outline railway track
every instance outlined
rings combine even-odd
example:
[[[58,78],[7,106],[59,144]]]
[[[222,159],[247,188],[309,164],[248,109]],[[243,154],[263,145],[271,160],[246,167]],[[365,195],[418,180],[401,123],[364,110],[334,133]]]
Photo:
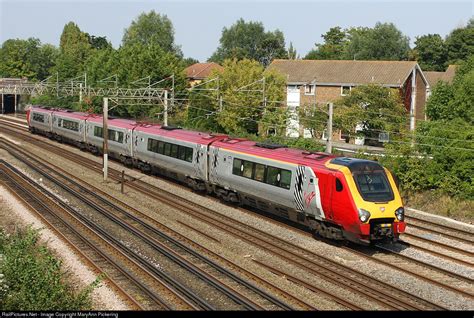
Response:
[[[166,310],[174,308],[156,294],[156,289],[152,289],[144,283],[137,273],[147,276],[148,271],[127,256],[102,237],[100,233],[81,220],[76,211],[65,204],[52,193],[41,187],[32,180],[4,161],[0,160],[1,181],[13,194],[36,214],[53,232],[64,240],[97,273],[106,275],[106,283],[121,296],[132,309],[159,309]],[[195,309],[195,306],[183,300],[181,309]],[[127,285],[128,292],[122,286]]]
[[[460,228],[456,228],[443,224],[412,216],[407,216],[407,220],[411,220],[410,225],[413,229],[414,228],[421,230],[425,232],[431,233],[467,244],[474,244],[474,232],[468,231]]]
[[[149,245],[151,239],[155,247],[160,246],[159,252],[163,253],[163,249],[175,260],[179,258],[178,262],[181,266],[185,267],[198,274],[200,278],[209,280],[211,284],[246,309],[259,310],[263,309],[261,306],[230,287],[215,277],[195,267],[170,248],[151,237],[153,235],[160,238],[164,242],[171,242],[175,248],[183,251],[192,256],[194,262],[199,262],[203,263],[221,275],[231,279],[233,284],[237,283],[252,293],[253,298],[259,298],[271,308],[289,310],[294,309],[282,301],[254,285],[234,274],[230,271],[196,252],[187,245],[157,229],[165,227],[137,210],[132,208],[89,184],[83,186],[74,180],[72,176],[59,167],[52,165],[49,167],[29,154],[23,151],[13,144],[7,142],[2,144],[2,147],[7,148],[17,159],[22,161],[41,174],[63,188],[73,185],[83,194],[86,193],[93,197],[95,203],[101,202],[117,212],[113,217],[115,219],[133,226],[134,227],[126,227],[127,231],[133,232],[139,236],[147,236]],[[299,304],[301,308],[309,310],[315,310],[316,308],[287,294],[276,286],[272,286],[268,283],[265,283],[272,289],[276,289],[294,302]],[[30,161],[34,161],[36,165],[41,166],[41,170],[35,166],[26,162],[25,157]],[[135,215],[125,210],[124,208],[132,210]],[[101,206],[96,206],[96,210],[101,210]],[[176,237],[179,234],[174,231]],[[59,175],[54,177],[50,174]],[[44,172],[48,169],[48,173]],[[140,231],[136,230],[140,227]]]
[[[190,210],[195,210],[191,214],[202,221],[222,230],[227,231],[232,234],[251,244],[267,249],[262,242],[274,242],[280,246],[270,252],[276,254],[291,263],[295,264],[295,259],[299,261],[297,266],[311,269],[317,267],[320,271],[322,267],[327,272],[313,272],[316,276],[336,282],[342,287],[350,289],[368,298],[372,297],[372,300],[388,308],[393,308],[393,304],[396,303],[398,307],[409,309],[444,309],[444,308],[414,295],[411,295],[405,291],[397,289],[382,282],[377,282],[371,277],[364,277],[363,273],[355,271],[351,268],[346,268],[342,270],[343,265],[336,263],[320,255],[315,254],[310,251],[301,251],[301,248],[297,246],[291,246],[291,244],[265,233],[260,233],[252,238],[252,232],[259,232],[255,228],[244,231],[241,229],[236,230],[237,226],[224,223],[222,219],[223,215],[219,215],[219,221],[211,217],[217,213],[187,201],[186,205],[194,206],[191,208],[184,206],[182,197],[175,196],[176,202],[172,203],[171,205],[183,210],[190,215]],[[165,203],[170,205],[170,201],[163,197],[168,196],[173,196],[161,189],[154,188],[148,184],[138,181],[128,185],[136,190]],[[67,158],[99,172],[101,171],[101,165],[93,161],[79,161],[77,157],[69,156],[65,154]],[[120,172],[112,170],[112,178],[117,179]],[[288,251],[292,249],[306,255],[302,256]],[[235,220],[228,218],[229,223],[235,223]],[[307,254],[316,259],[308,260]],[[349,277],[345,277],[343,273],[345,271]],[[286,251],[282,251],[285,245],[287,246]],[[351,274],[357,276],[357,278],[350,277]],[[264,240],[260,235],[267,236]],[[198,212],[199,209],[207,212]],[[240,224],[244,227],[248,226]]]

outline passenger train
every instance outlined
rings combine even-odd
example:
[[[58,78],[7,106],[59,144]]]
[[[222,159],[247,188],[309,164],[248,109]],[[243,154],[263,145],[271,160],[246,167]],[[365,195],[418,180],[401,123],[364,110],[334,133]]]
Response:
[[[110,119],[108,123],[109,154],[126,165],[136,167],[147,173],[157,173],[183,182],[193,189],[213,193],[222,200],[259,209],[304,225],[323,237],[339,240],[346,240],[366,245],[376,241],[385,240],[396,241],[405,230],[404,207],[393,175],[385,168],[373,161],[334,156],[330,154],[293,149],[280,145],[254,142],[244,139],[187,130],[175,127],[143,123],[122,119]],[[31,106],[27,112],[27,121],[31,132],[45,135],[52,139],[73,144],[82,149],[100,154],[103,146],[103,130],[102,117],[98,115],[36,106]]]

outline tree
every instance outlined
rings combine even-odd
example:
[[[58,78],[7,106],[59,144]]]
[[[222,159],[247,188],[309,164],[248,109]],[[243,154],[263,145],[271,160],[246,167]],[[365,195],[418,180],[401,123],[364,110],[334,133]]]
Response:
[[[315,44],[316,48],[312,50],[306,55],[305,59],[321,59],[336,60],[344,58],[344,53],[347,43],[347,33],[338,26],[332,27],[329,31],[322,35],[324,42],[323,44]]]
[[[474,19],[471,19],[466,27],[453,30],[447,37],[445,42],[447,47],[447,51],[449,64],[458,64],[463,61],[467,59],[474,54]]]
[[[174,29],[171,21],[165,14],[161,15],[153,10],[148,13],[143,13],[138,16],[124,32],[124,35],[122,41],[122,45],[125,46],[133,44],[150,45],[158,45],[166,52],[170,52],[181,56],[182,54],[181,50],[174,42]]]
[[[89,42],[92,47],[93,48],[99,50],[105,49],[112,48],[111,42],[107,41],[106,37],[96,36],[87,34],[88,38],[89,38]]]
[[[368,60],[406,60],[410,49],[409,44],[409,38],[401,33],[393,23],[383,23],[377,22],[373,29],[365,28],[354,28],[347,31],[349,35],[349,41],[345,56],[347,59]]]
[[[431,95],[426,104],[426,112],[429,118],[433,120],[440,120],[447,121],[459,118],[469,123],[474,123],[474,95],[474,55],[473,55],[459,67],[453,80],[453,84],[439,82],[434,88]]]
[[[90,38],[88,34],[81,31],[77,25],[73,22],[69,22],[64,28],[60,40],[60,52],[55,65],[54,72],[58,72],[60,81],[76,77],[84,72],[86,62],[93,49],[89,40]]]
[[[183,59],[183,62],[185,66],[186,67],[190,66],[194,64],[199,63],[199,59],[198,61],[197,59],[190,57]]]
[[[285,127],[286,117],[286,108],[280,103],[284,98],[285,79],[281,74],[271,71],[266,71],[258,62],[247,59],[239,60],[234,59],[225,61],[223,65],[224,69],[220,74],[214,73],[210,78],[219,75],[219,97],[216,92],[204,94],[195,90],[191,94],[188,115],[188,123],[193,127],[234,134],[258,134],[264,137],[270,133],[283,134]],[[215,83],[208,83],[205,88],[215,88]],[[265,86],[265,101],[262,91]],[[219,102],[220,96],[222,100],[222,108]],[[263,86],[263,77],[265,81]]]
[[[390,145],[392,156],[387,156],[382,159],[382,163],[393,170],[399,177],[405,190],[414,191],[435,190],[435,195],[444,194],[455,197],[471,200],[474,198],[474,180],[471,175],[474,168],[474,146],[472,142],[474,138],[474,90],[474,55],[464,63],[458,68],[452,84],[440,82],[436,85],[426,105],[426,110],[430,120],[420,122],[417,126],[414,136],[414,147],[409,147],[412,141],[408,140],[403,143]]]
[[[4,42],[0,50],[0,77],[10,77],[27,78],[30,80],[43,80],[50,75],[50,70],[54,65],[58,52],[57,48],[49,44],[42,45],[39,39],[33,38],[26,39],[28,40],[11,39]]]
[[[293,46],[292,42],[290,42],[290,45],[288,49],[287,55],[287,59],[292,60],[294,60],[299,59],[299,55],[298,55],[296,50]]]
[[[312,104],[302,105],[302,106],[298,107],[298,115],[300,124],[306,129],[310,130],[313,137],[321,137],[323,132],[327,128],[328,114],[327,110],[318,105]]]
[[[271,32],[265,32],[264,25],[260,22],[246,22],[241,18],[229,28],[224,27],[220,40],[220,44],[215,53],[208,60],[222,64],[225,59],[252,59],[258,61],[265,67],[270,64],[273,59],[278,58],[285,58],[287,54],[285,47],[285,42],[283,33],[278,30]]]
[[[416,38],[414,51],[416,51],[417,59],[419,66],[425,71],[444,71],[447,58],[447,49],[445,44],[443,40],[439,34],[428,34]]]
[[[175,78],[175,91],[182,91],[186,86],[183,70],[185,66],[182,60],[172,52],[167,52],[159,44],[151,44],[145,45],[138,43],[123,46],[118,50],[116,59],[118,63],[114,72],[118,75],[119,83],[126,85],[131,85],[131,83],[146,76],[150,76],[150,83],[155,83],[169,77],[174,74]],[[163,112],[163,105],[158,105],[155,107],[145,107],[138,105],[127,107],[128,115],[136,118],[145,116],[150,117],[156,117],[156,114]],[[162,82],[160,87],[170,90],[172,83],[170,79]]]
[[[395,136],[406,129],[407,119],[406,111],[401,100],[400,94],[395,90],[377,85],[371,84],[356,87],[352,89],[349,95],[345,96],[337,101],[334,106],[334,127],[341,129],[344,133],[353,134],[358,126],[361,128],[361,132],[367,138],[377,138],[380,132],[389,132]]]

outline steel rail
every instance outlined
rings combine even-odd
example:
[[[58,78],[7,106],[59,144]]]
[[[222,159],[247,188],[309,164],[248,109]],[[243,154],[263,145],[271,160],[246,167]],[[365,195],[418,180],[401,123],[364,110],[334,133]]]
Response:
[[[450,261],[456,262],[461,264],[472,268],[474,267],[474,263],[457,258],[450,255],[444,254],[430,249],[417,244],[412,242],[400,241],[399,239],[398,243],[405,245],[405,246],[414,248],[422,251],[439,257],[444,258]],[[443,244],[439,244],[439,246],[441,246],[445,248],[451,248],[451,246]],[[432,242],[431,240],[426,240],[431,244],[438,245],[436,241]],[[421,239],[419,238],[415,236],[416,239]]]
[[[473,244],[474,242],[474,240],[472,239],[463,238],[458,236],[454,235],[430,228],[418,225],[411,223],[409,223],[408,227],[416,228],[421,230],[437,234],[443,236],[447,237],[447,238],[455,240],[469,244]]]
[[[2,166],[2,174],[4,176],[14,184],[14,187],[4,183],[18,199],[28,207],[54,232],[64,239],[68,245],[72,247],[79,255],[83,256],[88,263],[99,272],[104,273],[101,269],[99,265],[88,256],[75,244],[69,239],[51,222],[33,205],[38,205],[43,211],[55,216],[58,221],[62,224],[70,231],[82,240],[89,247],[120,271],[126,277],[132,281],[137,286],[141,289],[153,300],[165,309],[171,309],[167,303],[147,287],[110,257],[93,244],[73,227],[63,219],[46,203],[38,199],[42,195],[51,204],[56,205],[60,208],[64,208],[50,198],[50,194],[44,193],[38,189],[35,193],[35,186],[30,183],[30,187],[33,186],[33,188],[28,189],[17,180],[6,172],[3,167],[7,167],[11,171],[21,178],[25,184],[30,182],[18,171],[12,170],[11,166],[5,165],[5,162],[1,162]],[[143,310],[143,306],[140,304],[116,282],[107,274],[107,281],[121,294],[136,307]],[[18,194],[18,190],[22,191],[22,195]],[[33,191],[36,195],[32,195]]]
[[[469,231],[456,227],[451,226],[444,224],[440,224],[440,223],[424,219],[421,219],[418,217],[407,215],[405,215],[405,218],[409,220],[410,219],[421,222],[447,229],[453,231],[462,233],[470,236],[474,235],[474,231]]]
[[[175,197],[175,199],[179,201],[178,206],[181,206],[181,209],[185,208],[185,209],[189,210],[188,205],[192,206],[196,204],[182,198],[172,193],[167,192],[161,189],[154,187],[142,182],[130,183],[130,187],[135,189],[146,194],[153,190],[154,192],[151,196],[159,200],[169,204],[169,197]],[[98,163],[91,161],[90,166],[95,167],[96,171],[98,168],[99,170]],[[419,301],[423,301],[428,302],[413,295],[409,295],[413,298],[415,298]],[[214,213],[216,212],[211,210],[204,207],[200,206],[200,209],[208,210]],[[166,193],[167,198],[163,198],[164,194],[156,194],[155,192],[160,193]],[[183,201],[186,201],[187,206],[183,208]],[[354,269],[351,268],[345,269],[354,272]],[[141,183],[146,184],[146,186],[140,186]],[[319,257],[323,257],[321,255],[313,254]],[[378,283],[387,286],[389,286],[385,284],[381,282]],[[77,160],[77,158],[71,158],[71,160]],[[400,298],[395,301],[400,302]],[[335,263],[339,266],[343,265]],[[435,308],[441,308],[439,306]],[[176,207],[176,202],[174,204]],[[358,274],[363,274],[362,272]],[[84,164],[84,162],[81,163]],[[196,210],[196,208],[193,209]],[[272,238],[275,239],[275,237]]]
[[[191,249],[185,245],[176,240],[171,237],[165,235],[161,232],[150,226],[146,224],[137,218],[132,218],[136,221],[140,223],[156,234],[171,242],[205,262],[221,272],[227,275],[266,299],[276,305],[284,309],[288,310],[292,310],[293,308],[282,302],[273,296],[265,292],[241,279],[233,273],[222,268],[211,261],[207,259],[202,257]],[[114,201],[118,202],[123,205],[127,208],[134,211],[142,217],[144,217],[153,222],[158,222],[145,215],[132,207],[131,207],[116,199],[97,188],[93,186],[93,193],[100,193],[101,196],[105,196]],[[2,142],[8,144],[12,147],[16,147],[16,151],[22,152],[23,156],[31,157],[31,155],[18,149],[18,147],[7,141]],[[55,165],[55,170],[61,171],[64,174],[69,175],[70,179],[75,177]],[[303,304],[308,308],[315,309],[314,307],[310,307],[309,308],[307,304]],[[17,159],[22,160],[18,156]],[[169,227],[168,230],[173,231]],[[91,184],[87,186],[92,187]]]
[[[145,268],[161,280],[162,280],[166,283],[160,282],[166,287],[171,290],[177,290],[198,305],[199,307],[193,305],[192,308],[196,309],[200,308],[202,309],[213,310],[214,308],[205,301],[188,291],[186,287],[175,281],[143,259],[143,258],[122,243],[112,235],[105,230],[96,225],[96,224],[76,211],[61,200],[57,202],[63,207],[69,211],[67,212],[73,213],[74,217],[101,235],[107,240],[117,246],[123,251],[127,252],[130,258],[132,257]],[[40,191],[47,193],[51,196],[55,197],[50,191],[40,187]],[[32,184],[36,184],[33,180],[24,179]],[[10,166],[10,169],[16,170],[16,168]],[[21,175],[21,172],[17,172]],[[44,174],[45,177],[48,177]]]

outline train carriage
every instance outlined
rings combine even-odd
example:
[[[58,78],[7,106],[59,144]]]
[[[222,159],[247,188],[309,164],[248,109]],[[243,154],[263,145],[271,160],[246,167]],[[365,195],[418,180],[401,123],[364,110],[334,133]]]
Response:
[[[31,131],[36,133],[36,132],[50,135],[52,130],[52,115],[53,111],[47,108],[45,108],[34,106],[28,111],[27,116],[27,120]]]
[[[54,110],[52,114],[52,131],[55,137],[59,141],[65,141],[73,144],[77,146],[82,146],[85,142],[85,121],[91,114],[70,111],[68,110]]]
[[[119,159],[124,163],[128,165],[132,164],[133,151],[132,142],[133,129],[138,125],[135,121],[122,119],[109,119],[108,124],[108,149],[112,157]],[[86,121],[86,142],[89,150],[96,154],[103,150],[103,118],[100,116],[89,116]]]
[[[240,139],[228,139],[213,143],[210,150],[214,155],[211,160],[210,181],[222,188],[218,192],[225,199],[238,202],[267,211],[305,225],[323,236],[334,239],[346,239],[360,243],[368,243],[373,240],[388,239],[396,239],[404,229],[402,201],[390,172],[382,167],[376,162],[335,156],[324,153],[313,153],[270,144],[262,144]]]
[[[224,137],[214,136],[197,132],[183,130],[179,128],[148,124],[143,124],[135,127],[133,141],[134,156],[138,161],[139,166],[144,172],[154,171],[159,173],[187,183],[196,190],[205,190],[208,177],[208,147],[213,141]]]
[[[319,182],[313,170],[309,168],[309,164],[300,150],[290,149],[280,145],[255,143],[251,141],[238,139],[227,139],[213,144],[210,151],[217,154],[211,163],[214,168],[210,175],[210,181],[217,184],[238,194],[240,202],[264,210],[295,221],[301,220],[307,217],[320,220],[324,218],[324,210],[321,204],[321,194],[318,186]],[[329,157],[325,154],[319,157]]]

